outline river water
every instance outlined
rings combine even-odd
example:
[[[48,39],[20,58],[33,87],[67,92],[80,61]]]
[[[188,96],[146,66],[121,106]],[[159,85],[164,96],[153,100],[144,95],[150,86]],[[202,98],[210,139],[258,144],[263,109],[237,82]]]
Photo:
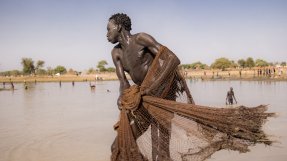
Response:
[[[30,83],[26,91],[23,84],[15,84],[16,91],[0,91],[0,161],[108,161],[110,156],[110,147],[116,134],[113,130],[113,125],[117,121],[119,112],[116,105],[119,83],[118,81],[104,81],[100,82],[96,82],[96,88],[92,91],[88,82],[76,82],[74,86],[69,82],[60,84],[58,83]],[[269,134],[271,138],[277,141],[274,145],[270,146],[258,145],[250,148],[252,152],[241,154],[237,152],[224,150],[217,152],[210,157],[207,161],[271,161],[283,161],[287,160],[287,140],[286,138],[287,130],[286,126],[287,122],[287,82],[257,81],[213,81],[187,80],[188,85],[191,90],[196,104],[212,106],[225,106],[225,99],[227,90],[232,86],[234,90],[238,105],[255,106],[262,104],[269,104],[269,111],[278,113],[278,117],[270,119],[264,126],[264,130]],[[7,84],[5,88],[9,88]]]

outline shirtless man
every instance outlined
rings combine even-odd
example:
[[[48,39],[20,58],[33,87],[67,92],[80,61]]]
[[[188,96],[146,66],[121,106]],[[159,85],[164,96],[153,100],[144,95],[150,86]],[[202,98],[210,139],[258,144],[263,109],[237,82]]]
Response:
[[[235,101],[237,105],[237,102],[234,94],[233,89],[234,88],[230,87],[230,91],[227,92],[226,100],[226,104],[233,105],[233,98]]]
[[[157,53],[159,52],[162,45],[156,41],[153,37],[145,33],[141,33],[133,34],[130,33],[131,27],[131,20],[126,14],[118,13],[111,16],[108,23],[107,28],[107,38],[109,42],[117,45],[111,50],[112,58],[116,68],[116,73],[118,78],[120,82],[120,95],[117,102],[120,109],[121,106],[121,100],[122,94],[124,90],[130,87],[130,85],[125,75],[125,71],[129,74],[133,82],[139,86],[141,85]],[[171,51],[169,54],[170,59],[166,62],[167,66],[158,78],[154,81],[153,85],[148,88],[144,91],[142,91],[142,95],[149,95],[151,91],[158,87],[159,83],[164,80],[169,76],[170,72],[174,71],[180,63],[179,59]],[[161,151],[165,151],[167,156],[169,154],[169,147],[162,147]],[[153,150],[153,160],[158,157],[154,148]],[[152,133],[158,132],[158,130],[153,130],[152,126]],[[154,145],[157,141],[153,139],[153,147],[155,147]],[[112,149],[116,145],[112,144]],[[157,136],[161,137],[159,132]]]

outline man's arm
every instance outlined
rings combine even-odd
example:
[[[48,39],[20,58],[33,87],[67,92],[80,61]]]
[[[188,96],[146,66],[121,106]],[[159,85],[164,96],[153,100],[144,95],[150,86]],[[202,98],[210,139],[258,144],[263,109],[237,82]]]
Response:
[[[115,47],[112,51],[112,56],[113,62],[116,68],[116,73],[118,78],[120,82],[120,87],[119,89],[120,95],[118,99],[118,105],[121,105],[120,101],[121,97],[122,94],[124,90],[130,87],[130,85],[125,75],[123,67],[121,63],[120,55],[122,51],[120,49],[116,48]]]
[[[170,57],[167,59],[168,60],[164,62],[166,67],[160,74],[160,75],[149,88],[144,91],[145,94],[147,94],[156,87],[164,80],[168,77],[170,73],[174,71],[180,63],[180,61],[175,54],[171,52],[168,50],[170,53],[166,54]],[[145,33],[139,33],[137,36],[137,43],[149,49],[150,52],[154,55],[158,54],[162,45],[156,41],[153,37]]]

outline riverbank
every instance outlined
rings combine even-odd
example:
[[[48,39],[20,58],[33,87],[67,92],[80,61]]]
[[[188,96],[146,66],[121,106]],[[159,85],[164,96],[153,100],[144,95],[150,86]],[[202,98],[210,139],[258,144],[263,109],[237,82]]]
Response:
[[[0,77],[0,81],[1,83],[6,82],[8,83],[12,81],[13,82],[17,83],[32,82],[72,82],[72,81],[77,82],[92,81],[113,80],[117,80],[117,78],[116,73],[100,73],[98,74],[82,75],[76,76],[78,75],[70,75],[52,76],[22,76],[12,77],[14,76],[8,77]]]
[[[286,72],[266,75],[258,75],[258,73],[254,70],[240,70],[242,71],[236,70],[229,71],[213,70],[184,70],[186,71],[182,71],[182,73],[186,79],[191,79],[214,80],[246,80],[250,81],[251,80],[258,81],[262,80],[281,81],[287,81],[287,76]],[[116,80],[118,79],[116,73],[112,72],[107,72],[105,73],[101,73],[85,75],[72,75],[50,76],[22,76],[12,77],[14,76],[8,77],[0,77],[0,81],[1,83],[6,82],[11,82],[11,81],[16,83],[33,82],[72,82],[95,81]],[[130,79],[130,78],[127,74],[127,78]]]

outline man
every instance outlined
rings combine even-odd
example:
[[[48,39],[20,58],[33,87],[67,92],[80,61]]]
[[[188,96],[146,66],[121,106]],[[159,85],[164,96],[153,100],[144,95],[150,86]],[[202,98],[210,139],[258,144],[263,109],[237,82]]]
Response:
[[[234,92],[232,87],[230,87],[230,89],[227,93],[226,100],[226,104],[233,105],[233,100],[234,98],[236,105],[237,103],[236,99],[234,93]]]
[[[112,58],[114,63],[116,67],[116,72],[120,82],[120,96],[118,100],[118,105],[120,105],[120,100],[123,90],[129,88],[130,85],[126,77],[124,72],[130,73],[129,74],[134,83],[140,86],[143,81],[152,62],[155,56],[159,51],[162,45],[156,41],[153,37],[145,33],[140,33],[132,35],[130,32],[131,28],[131,22],[129,17],[125,14],[114,14],[109,20],[107,28],[108,31],[107,34],[108,41],[114,44],[119,43],[112,49]],[[179,59],[172,53],[168,54],[173,58],[168,60],[171,62],[164,62],[170,64],[161,75],[162,75],[159,79],[154,81],[154,85],[148,89],[144,90],[144,94],[148,94],[153,88],[157,86],[157,83],[166,78],[167,75],[177,67],[180,63]]]
[[[151,36],[145,33],[138,33],[134,35],[130,33],[131,27],[131,20],[126,14],[118,13],[111,16],[108,23],[107,28],[107,40],[113,44],[119,43],[111,50],[112,58],[116,68],[116,73],[120,82],[120,89],[119,87],[120,94],[117,103],[121,110],[123,91],[131,86],[130,85],[126,77],[125,72],[129,74],[132,80],[136,85],[141,86],[157,54],[162,50],[163,46],[159,43]],[[162,98],[171,100],[175,100],[175,89],[168,90],[169,96],[162,96],[165,87],[158,89],[158,86],[163,86],[163,82],[167,80],[171,73],[175,71],[180,62],[176,55],[169,50],[165,50],[166,54],[169,58],[164,61],[165,66],[150,86],[141,91],[141,95],[151,95]],[[160,141],[169,142],[170,138],[170,132],[168,132],[168,137],[162,139],[160,130],[158,130],[159,127],[163,131],[169,131],[157,123],[151,123],[151,127],[152,135],[152,141],[153,147],[158,147],[152,149],[152,155],[153,159],[157,158],[160,159],[156,151],[163,151],[169,157],[169,146],[161,147],[164,145]],[[133,128],[134,136],[139,137],[142,133],[142,131],[140,132]],[[112,147],[112,151],[116,143],[116,139]]]

